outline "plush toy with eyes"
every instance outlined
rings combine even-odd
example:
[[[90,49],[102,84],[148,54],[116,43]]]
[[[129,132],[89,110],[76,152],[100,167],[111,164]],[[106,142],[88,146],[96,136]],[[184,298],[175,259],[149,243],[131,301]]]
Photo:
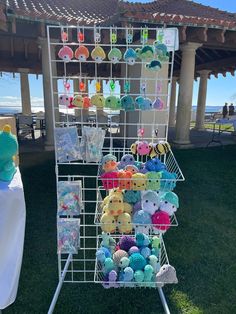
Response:
[[[135,49],[129,48],[125,51],[124,55],[124,59],[128,65],[134,65],[137,58],[137,55],[135,51],[133,50]]]
[[[99,109],[102,109],[105,105],[105,98],[103,96],[99,95],[95,94],[97,95],[93,95],[91,98],[91,104],[92,106],[96,106],[98,110]]]
[[[146,189],[148,190],[152,190],[156,191],[160,189],[160,180],[162,176],[162,173],[160,172],[156,172],[150,171],[152,172],[148,172],[146,173],[147,179],[147,184]]]
[[[130,149],[133,154],[137,154],[141,156],[148,155],[149,155],[150,149],[149,145],[147,141],[138,141],[132,144]]]
[[[101,175],[101,179],[103,184],[104,189],[108,190],[110,189],[117,188],[118,186],[118,173],[115,171],[111,171],[113,172],[108,172],[104,173]]]
[[[120,189],[124,189],[129,190],[131,189],[131,183],[132,173],[128,171],[124,170],[120,170],[118,173],[118,186]]]
[[[101,227],[102,231],[110,233],[114,233],[116,229],[116,221],[113,215],[112,215],[108,213],[104,213],[101,218],[100,223],[101,223]]]
[[[116,156],[111,154],[109,154],[105,155],[102,159],[102,168],[105,172],[109,172],[117,170],[117,160]]]
[[[125,165],[125,170],[126,170],[132,173],[133,174],[140,172],[139,171],[139,169],[134,165],[127,165],[126,167]]]
[[[169,216],[166,212],[162,211],[156,211],[152,216],[152,222],[154,226],[152,227],[155,229],[159,232],[163,233],[167,231],[170,227],[171,222]]]
[[[60,94],[58,101],[59,105],[64,106],[69,108],[71,103],[71,97],[65,94],[61,95]]]
[[[175,193],[171,192],[167,192],[161,196],[160,199],[160,210],[165,212],[170,216],[171,216],[176,212],[179,207],[179,199],[177,195]]]
[[[146,191],[148,192],[144,192],[142,196],[142,200],[141,202],[143,211],[147,212],[149,215],[153,215],[158,209],[159,205],[159,197],[157,193],[153,191]]]
[[[162,170],[164,171],[161,171],[162,175],[161,182],[161,186],[160,186],[162,191],[171,191],[175,188],[176,184],[177,174],[175,173],[171,173],[166,170]]]
[[[78,95],[74,96],[74,97],[72,101],[72,105],[75,107],[79,108],[83,108],[83,102],[84,104],[83,97],[81,95]]]
[[[108,58],[113,64],[117,64],[121,59],[122,58],[122,54],[120,50],[121,49],[116,48],[112,48],[108,54]]]
[[[107,207],[107,212],[113,216],[118,216],[124,212],[123,196],[121,194],[117,193],[112,193],[114,194],[110,195],[109,200]]]
[[[58,57],[63,60],[65,61],[63,62],[68,62],[73,58],[74,54],[72,49],[68,46],[64,46],[59,50],[58,55]]]
[[[167,142],[161,141],[156,144],[149,144],[150,146],[150,157],[152,158],[159,155],[163,155],[167,154],[170,150],[171,149],[169,143]]]
[[[158,273],[156,275],[156,282],[167,283],[178,283],[178,280],[176,275],[176,271],[174,267],[169,264],[164,264],[160,269]]]
[[[136,108],[142,110],[151,110],[152,108],[152,101],[148,98],[146,98],[142,96],[137,96],[135,100]]]
[[[130,111],[135,110],[135,106],[133,98],[129,95],[124,95],[121,99],[121,108],[125,110],[126,111]]]
[[[130,233],[132,230],[131,216],[127,213],[122,213],[124,214],[119,215],[117,219],[117,223],[118,229],[120,233]]]
[[[102,47],[98,46],[97,46],[92,50],[91,55],[92,59],[97,63],[102,63],[102,62],[106,57],[105,51],[104,51]]]
[[[149,234],[150,228],[150,226],[148,225],[152,224],[152,222],[150,214],[142,210],[138,210],[138,211],[134,213],[133,218],[133,222],[132,220],[135,229],[135,233],[140,233]]]
[[[126,154],[124,155],[123,155],[118,165],[119,170],[120,169],[124,169],[127,165],[134,165],[135,161],[134,157],[132,157],[134,156],[130,154]]]
[[[82,62],[85,62],[89,56],[89,50],[83,45],[79,46],[75,51],[75,58]]]
[[[139,173],[137,173],[132,175],[132,183],[131,181],[132,186],[131,188],[135,191],[145,190],[146,188],[146,184],[147,178],[145,174]]]
[[[114,96],[108,96],[105,101],[105,108],[107,108],[117,110],[121,108],[121,102],[119,98]]]
[[[141,195],[140,191],[126,190],[123,192],[123,196],[124,202],[125,202],[133,204],[141,200]]]
[[[148,171],[152,171],[159,172],[165,169],[166,169],[166,168],[165,164],[162,163],[159,158],[155,157],[155,158],[149,160],[145,163],[145,167]]]
[[[140,59],[144,61],[148,61],[146,60],[151,59],[154,57],[154,51],[153,47],[149,45],[145,45],[144,47],[140,48],[138,48],[135,50],[138,57]]]

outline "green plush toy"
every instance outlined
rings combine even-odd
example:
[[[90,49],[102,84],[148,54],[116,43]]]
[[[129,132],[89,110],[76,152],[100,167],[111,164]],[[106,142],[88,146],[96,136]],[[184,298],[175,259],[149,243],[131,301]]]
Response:
[[[18,149],[18,145],[16,137],[11,133],[11,129],[10,125],[5,125],[2,132],[1,130],[0,133],[0,181],[11,181],[16,171],[16,167],[14,161],[14,157],[16,154]]]
[[[160,180],[162,176],[161,172],[157,172],[151,171],[146,173],[147,179],[147,183],[146,188],[147,190],[151,190],[158,191],[160,188]]]

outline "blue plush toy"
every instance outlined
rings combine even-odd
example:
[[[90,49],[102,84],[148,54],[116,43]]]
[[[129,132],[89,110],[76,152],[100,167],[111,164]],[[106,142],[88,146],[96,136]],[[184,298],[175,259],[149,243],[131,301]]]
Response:
[[[176,184],[177,174],[175,173],[171,173],[166,170],[163,170],[161,171],[162,175],[160,189],[163,191],[171,191],[175,188]]]
[[[147,263],[144,257],[139,253],[133,253],[129,258],[130,262],[130,266],[134,271],[139,270],[143,270],[145,266]]]
[[[151,251],[149,247],[143,247],[140,252],[142,256],[146,259],[151,255]]]
[[[152,108],[152,101],[148,98],[146,98],[142,96],[138,96],[137,98],[136,96],[135,102],[136,108],[142,110],[151,110]]]
[[[153,215],[158,209],[159,205],[159,197],[157,192],[148,190],[149,191],[145,191],[142,195],[142,199],[141,203],[142,205],[142,210],[149,214],[149,215]]]
[[[143,233],[137,233],[136,236],[136,243],[138,247],[141,247],[148,246],[150,243],[149,237],[145,234]]]
[[[96,255],[97,261],[103,264],[104,263],[106,258],[105,255],[104,251],[99,249],[98,251],[97,249]]]
[[[123,201],[129,203],[133,204],[141,200],[141,195],[140,191],[126,190],[123,193]]]
[[[13,158],[16,154],[18,149],[18,145],[16,137],[11,133],[11,129],[10,125],[5,125],[2,132],[1,130],[0,133],[0,181],[11,181],[16,171],[16,167]]]
[[[101,246],[99,250],[102,250],[104,253],[106,258],[111,257],[111,253],[109,249],[107,248],[102,246],[102,248]]]
[[[124,56],[124,60],[125,60],[127,64],[132,65],[134,65],[137,58],[137,55],[135,51],[133,50],[135,49],[129,48],[125,51]]]
[[[135,110],[135,107],[133,98],[129,95],[124,95],[121,99],[121,108],[125,110],[126,111],[130,111]]]
[[[166,169],[166,168],[165,164],[162,163],[158,157],[156,157],[154,158],[149,160],[145,163],[145,167],[148,171],[152,171],[159,172]]]
[[[128,165],[134,165],[135,161],[134,157],[132,157],[134,156],[130,154],[127,154],[123,155],[118,165],[118,168],[121,169],[126,169],[124,168]]]
[[[143,233],[148,234],[150,230],[150,224],[152,224],[151,216],[146,212],[142,210],[138,210],[138,211],[134,213],[133,218],[133,224],[136,233]]]
[[[122,278],[121,278],[118,280],[123,279],[122,281],[126,282],[130,282],[132,281],[134,276],[134,272],[132,268],[130,267],[126,267],[124,270]]]

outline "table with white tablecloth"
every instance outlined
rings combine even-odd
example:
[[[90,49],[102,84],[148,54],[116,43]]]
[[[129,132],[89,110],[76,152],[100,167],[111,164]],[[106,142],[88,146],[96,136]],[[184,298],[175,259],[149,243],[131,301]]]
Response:
[[[23,186],[19,169],[17,167],[17,170],[12,181],[10,182],[4,182],[0,181],[0,309],[4,309],[15,301],[17,293],[19,279],[22,261],[24,241],[25,227],[26,213]]]

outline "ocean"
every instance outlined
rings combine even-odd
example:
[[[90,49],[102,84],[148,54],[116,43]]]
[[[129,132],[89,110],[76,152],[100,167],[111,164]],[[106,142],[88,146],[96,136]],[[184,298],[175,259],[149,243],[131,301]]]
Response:
[[[0,114],[8,115],[6,114],[13,115],[21,112],[21,107],[13,107],[15,106],[7,107],[1,107],[0,105]],[[217,112],[221,112],[222,110],[222,106],[206,106],[206,108],[205,112],[208,113],[213,112],[211,113]],[[39,111],[44,111],[44,108],[42,107],[32,107],[32,112],[35,113]],[[197,108],[197,106],[194,106],[192,108],[195,112]]]

